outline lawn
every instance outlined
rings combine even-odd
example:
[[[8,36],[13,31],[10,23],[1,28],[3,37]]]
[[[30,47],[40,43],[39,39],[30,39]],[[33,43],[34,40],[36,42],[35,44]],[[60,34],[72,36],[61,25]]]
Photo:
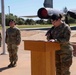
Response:
[[[53,25],[15,25],[19,28],[38,28],[47,27],[51,27]],[[70,24],[70,26],[76,26],[76,24]],[[2,29],[2,27],[0,25],[0,29]],[[6,26],[7,29],[9,26]]]
[[[51,27],[51,25],[15,25],[19,28],[36,28],[47,27]],[[6,26],[7,29],[9,26]],[[1,25],[0,28],[1,29],[2,29]]]

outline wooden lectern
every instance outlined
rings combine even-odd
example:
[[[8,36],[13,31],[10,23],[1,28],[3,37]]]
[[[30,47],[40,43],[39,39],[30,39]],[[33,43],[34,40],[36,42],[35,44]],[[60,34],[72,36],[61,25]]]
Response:
[[[55,42],[40,41],[33,40],[24,40],[24,49],[26,50],[30,50],[31,52],[31,75],[56,75],[55,72],[56,74],[55,69],[55,52],[56,50],[60,50],[60,44]]]

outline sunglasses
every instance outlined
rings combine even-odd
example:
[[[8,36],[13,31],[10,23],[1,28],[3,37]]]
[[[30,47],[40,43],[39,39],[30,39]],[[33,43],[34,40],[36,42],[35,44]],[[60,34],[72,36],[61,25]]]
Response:
[[[58,20],[51,20],[52,23],[54,23]]]

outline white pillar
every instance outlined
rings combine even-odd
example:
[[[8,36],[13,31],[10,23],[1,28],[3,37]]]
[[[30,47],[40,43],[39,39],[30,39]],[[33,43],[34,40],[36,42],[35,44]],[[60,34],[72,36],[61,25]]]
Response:
[[[5,29],[6,31],[5,24],[5,18],[4,5],[4,0],[1,0],[1,8],[2,12],[1,10],[2,16],[2,45],[3,49],[2,47],[3,51],[2,54],[6,54],[5,43]]]

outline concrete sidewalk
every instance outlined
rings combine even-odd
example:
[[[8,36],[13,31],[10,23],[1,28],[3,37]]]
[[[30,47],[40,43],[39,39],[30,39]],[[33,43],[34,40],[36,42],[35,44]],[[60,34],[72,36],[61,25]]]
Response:
[[[19,47],[18,56],[18,60],[17,67],[9,68],[7,67],[9,63],[9,58],[8,54],[6,55],[0,55],[0,70],[0,75],[31,75],[31,63],[30,59],[31,61],[30,56],[30,51],[26,51],[24,50],[24,46],[23,41],[22,41]],[[46,37],[43,36],[45,36],[45,32],[41,32],[43,33],[39,33],[35,35],[28,37],[22,37],[22,40],[26,40],[24,39],[28,40],[26,39],[33,40],[46,40]],[[71,75],[76,75],[76,57],[73,57],[73,63],[70,69],[71,73]],[[74,43],[76,41],[76,37],[71,37],[71,42],[73,39]],[[2,53],[2,48],[0,48],[0,54]],[[75,34],[76,32],[72,33]],[[7,51],[7,46],[6,49]]]
[[[30,52],[28,51],[24,51],[22,44],[23,46],[23,42],[22,42],[19,48],[18,55],[18,59],[17,66],[12,68],[9,68],[7,67],[9,63],[9,55],[8,54],[4,55],[0,55],[0,75],[31,75],[31,70],[30,57]],[[0,53],[2,53],[2,48],[0,48]],[[6,48],[6,50],[7,50],[7,49]]]

